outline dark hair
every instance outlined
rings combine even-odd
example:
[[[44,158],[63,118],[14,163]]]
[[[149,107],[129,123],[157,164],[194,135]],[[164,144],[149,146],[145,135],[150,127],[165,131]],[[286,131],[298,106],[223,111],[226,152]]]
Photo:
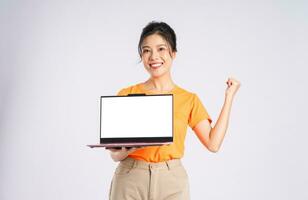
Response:
[[[168,24],[164,22],[159,22],[153,21],[149,23],[144,27],[142,32],[140,38],[138,46],[138,52],[141,58],[142,52],[142,46],[141,46],[144,39],[148,36],[154,34],[158,34],[164,38],[170,46],[172,51],[173,52],[177,52],[176,43],[176,35],[174,31]]]

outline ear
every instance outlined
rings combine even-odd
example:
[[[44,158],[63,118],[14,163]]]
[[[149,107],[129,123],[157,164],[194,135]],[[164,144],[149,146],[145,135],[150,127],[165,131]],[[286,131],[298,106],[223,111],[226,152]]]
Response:
[[[176,57],[176,52],[175,51],[171,53],[172,59],[175,59]]]

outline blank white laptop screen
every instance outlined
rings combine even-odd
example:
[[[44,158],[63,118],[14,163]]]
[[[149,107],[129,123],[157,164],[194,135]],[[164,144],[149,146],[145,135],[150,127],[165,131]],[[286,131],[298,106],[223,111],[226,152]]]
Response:
[[[173,137],[173,96],[171,95],[152,95],[130,96],[101,96],[101,102],[100,135],[101,139],[106,138],[108,141],[108,138],[140,138]]]

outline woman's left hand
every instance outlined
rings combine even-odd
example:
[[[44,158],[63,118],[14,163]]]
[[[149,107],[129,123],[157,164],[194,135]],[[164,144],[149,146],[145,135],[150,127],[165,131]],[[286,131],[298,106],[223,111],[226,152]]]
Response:
[[[240,86],[241,85],[239,81],[235,79],[230,77],[230,79],[229,77],[226,83],[227,83],[226,93],[225,91],[226,98],[230,98],[233,99],[236,93]]]

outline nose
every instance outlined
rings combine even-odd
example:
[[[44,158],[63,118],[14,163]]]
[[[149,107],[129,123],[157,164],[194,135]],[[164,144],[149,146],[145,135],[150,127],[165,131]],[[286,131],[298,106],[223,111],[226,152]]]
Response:
[[[154,52],[153,50],[150,56],[150,60],[156,60],[158,57],[159,56],[157,51],[154,50]]]

